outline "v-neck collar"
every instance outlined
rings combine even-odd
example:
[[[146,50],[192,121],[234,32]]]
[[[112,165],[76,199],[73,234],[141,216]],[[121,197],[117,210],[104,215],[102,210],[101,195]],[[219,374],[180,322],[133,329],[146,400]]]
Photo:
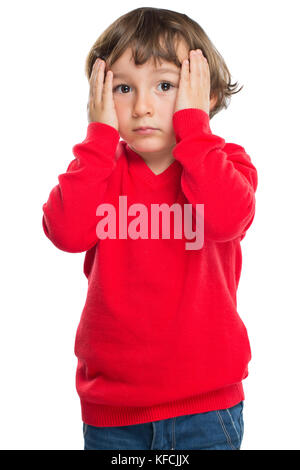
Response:
[[[165,184],[180,174],[182,166],[178,160],[174,160],[162,173],[156,174],[152,171],[141,156],[129,147],[129,146],[126,142],[124,148],[128,159],[128,163],[131,171],[138,175],[141,179],[142,178],[152,186],[156,188]]]

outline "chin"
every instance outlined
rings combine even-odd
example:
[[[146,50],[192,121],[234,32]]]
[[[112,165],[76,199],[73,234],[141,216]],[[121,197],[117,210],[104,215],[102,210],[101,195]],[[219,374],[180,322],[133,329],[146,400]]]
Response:
[[[137,151],[144,152],[157,152],[161,151],[165,149],[165,147],[164,145],[153,142],[147,141],[145,138],[144,141],[139,141],[135,140],[132,144],[129,144],[137,150]]]

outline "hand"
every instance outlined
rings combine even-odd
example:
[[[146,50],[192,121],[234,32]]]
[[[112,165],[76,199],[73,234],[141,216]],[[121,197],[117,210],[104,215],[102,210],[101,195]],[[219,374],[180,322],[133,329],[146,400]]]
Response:
[[[177,94],[174,113],[179,110],[187,108],[196,108],[201,109],[209,115],[210,99],[210,73],[207,60],[204,56],[199,48],[195,51],[191,50],[190,53],[190,63],[183,62],[181,65],[181,71],[179,89]],[[196,52],[196,51],[200,51],[200,53]]]
[[[105,60],[97,59],[94,64],[90,79],[89,81],[90,85],[89,100],[87,105],[88,115],[88,122],[100,122],[112,126],[119,132],[119,125],[114,103],[112,90],[113,72],[108,70],[104,82],[105,64]]]

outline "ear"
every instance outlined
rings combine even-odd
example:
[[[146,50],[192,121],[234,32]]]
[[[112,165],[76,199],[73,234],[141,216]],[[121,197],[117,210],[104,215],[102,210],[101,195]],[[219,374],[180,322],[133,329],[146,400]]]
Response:
[[[212,96],[212,98],[210,100],[210,104],[209,111],[211,111],[214,107],[217,102],[217,96]]]

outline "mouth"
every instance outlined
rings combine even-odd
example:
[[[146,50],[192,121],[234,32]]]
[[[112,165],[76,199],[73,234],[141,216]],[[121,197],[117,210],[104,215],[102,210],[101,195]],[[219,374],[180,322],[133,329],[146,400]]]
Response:
[[[140,135],[151,135],[158,131],[159,129],[148,127],[140,127],[142,128],[138,128],[134,129],[134,132]]]
[[[133,129],[135,131],[141,131],[150,130],[148,129],[153,130],[159,130],[156,128],[150,127],[146,126],[148,127],[141,127]]]

